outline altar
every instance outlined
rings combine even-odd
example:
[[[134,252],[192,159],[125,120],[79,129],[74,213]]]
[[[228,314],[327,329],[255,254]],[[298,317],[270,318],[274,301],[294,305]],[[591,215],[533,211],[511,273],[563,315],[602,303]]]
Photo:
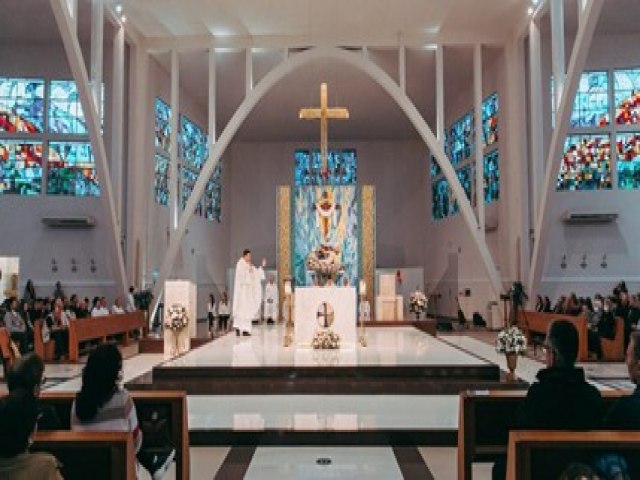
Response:
[[[299,287],[295,289],[294,300],[294,316],[295,320],[294,333],[295,346],[299,348],[311,348],[311,344],[316,333],[320,331],[332,331],[340,336],[340,349],[355,349],[357,340],[356,324],[356,289],[352,287]]]

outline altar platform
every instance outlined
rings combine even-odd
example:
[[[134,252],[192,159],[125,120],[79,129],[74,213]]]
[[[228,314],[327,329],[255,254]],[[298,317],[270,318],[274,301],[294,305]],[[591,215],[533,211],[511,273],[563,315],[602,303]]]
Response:
[[[155,366],[151,372],[130,382],[127,387],[135,389],[182,389],[193,395],[360,394],[392,394],[457,395],[461,389],[476,389],[502,383],[503,375],[497,365],[426,333],[414,327],[371,327],[366,329],[367,347],[333,350],[318,350],[283,346],[284,326],[261,325],[254,328],[252,337],[237,337],[232,333],[191,351],[180,357]]]

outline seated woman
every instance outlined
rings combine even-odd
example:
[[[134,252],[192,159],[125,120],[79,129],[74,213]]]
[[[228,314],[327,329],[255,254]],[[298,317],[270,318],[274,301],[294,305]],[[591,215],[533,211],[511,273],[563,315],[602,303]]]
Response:
[[[63,308],[63,303],[61,299],[57,299],[54,303],[53,311],[45,318],[46,331],[43,327],[43,341],[47,342],[49,338],[55,341],[55,359],[57,360],[68,354],[69,334],[68,336],[69,319]]]
[[[594,353],[599,361],[602,357],[601,338],[611,339],[615,338],[615,319],[610,299],[603,299],[597,294],[593,301],[594,311],[587,315],[588,329],[588,348],[589,352]]]
[[[23,479],[36,480],[61,480],[58,462],[55,457],[47,453],[29,453],[28,449],[31,443],[31,438],[35,430],[38,411],[36,399],[32,393],[22,389],[16,389],[0,400],[0,452],[0,477],[4,480],[19,480]]]
[[[152,474],[153,479],[159,479],[163,478],[175,455],[174,448],[168,448],[163,452],[147,453],[142,447],[142,433],[139,426],[135,406],[129,392],[121,386],[123,378],[122,363],[122,355],[115,344],[102,344],[91,352],[82,374],[82,386],[73,403],[71,413],[71,424],[72,430],[85,431],[121,431],[132,432],[135,447],[139,463]]]

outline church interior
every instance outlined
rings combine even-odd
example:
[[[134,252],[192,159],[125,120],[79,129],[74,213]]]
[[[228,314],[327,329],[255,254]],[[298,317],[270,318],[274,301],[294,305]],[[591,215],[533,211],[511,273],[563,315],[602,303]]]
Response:
[[[20,0],[3,4],[0,25],[0,274],[0,478],[18,478],[14,449],[25,459],[42,451],[56,456],[63,478],[288,479],[466,479],[640,478],[640,396],[640,252],[633,247],[640,231],[640,3],[636,0],[352,0],[348,1],[102,0]],[[120,358],[113,390],[97,404],[97,418],[121,392],[132,402],[140,429],[93,429],[79,414],[94,364],[110,352]],[[8,422],[19,394],[56,413],[58,428]],[[554,408],[536,417],[533,397],[559,372],[572,377],[555,390]],[[45,362],[32,388],[13,387],[29,365]],[[14,445],[18,427],[29,430],[28,454]],[[615,462],[623,477],[606,476],[603,461]],[[573,423],[560,418],[584,410],[589,421]],[[560,389],[575,387],[576,377],[583,389],[576,399]],[[598,408],[587,412],[587,395],[598,396]],[[152,452],[152,469],[140,455]]]

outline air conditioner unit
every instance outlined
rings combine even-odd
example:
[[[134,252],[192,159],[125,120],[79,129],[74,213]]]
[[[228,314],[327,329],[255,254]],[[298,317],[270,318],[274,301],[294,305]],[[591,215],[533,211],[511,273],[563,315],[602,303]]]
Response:
[[[618,213],[577,212],[572,212],[568,211],[563,214],[562,219],[564,223],[576,225],[603,224],[610,223],[616,221],[618,217]]]
[[[47,226],[51,228],[73,228],[78,229],[87,228],[91,228],[95,226],[95,218],[91,216],[80,216],[76,217],[60,216],[48,216],[42,218],[42,222]]]

